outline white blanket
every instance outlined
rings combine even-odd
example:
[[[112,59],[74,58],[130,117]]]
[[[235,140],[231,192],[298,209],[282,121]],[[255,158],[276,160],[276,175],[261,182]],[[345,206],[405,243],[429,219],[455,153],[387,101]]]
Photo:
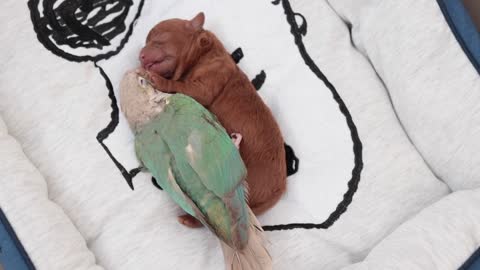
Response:
[[[10,135],[3,128],[0,137],[0,204],[37,269],[221,269],[223,261],[218,241],[205,229],[192,230],[179,225],[175,217],[181,212],[167,196],[152,185],[148,174],[140,173],[134,179],[135,191],[130,191],[123,178],[138,165],[132,147],[132,135],[118,109],[117,86],[124,71],[138,65],[137,56],[149,29],[158,21],[172,17],[191,18],[200,10],[207,14],[206,28],[216,33],[230,51],[241,48],[244,55],[239,64],[251,79],[265,71],[265,81],[258,92],[276,115],[287,142],[300,160],[297,173],[289,177],[287,193],[275,208],[259,218],[263,225],[291,225],[266,227],[275,269],[338,269],[363,260],[375,245],[402,223],[449,192],[448,187],[433,175],[408,139],[397,120],[384,87],[366,58],[352,46],[348,28],[325,1],[278,1],[276,5],[268,1],[150,1],[129,1],[106,20],[125,14],[123,21],[112,30],[104,30],[104,37],[118,30],[107,42],[100,38],[87,37],[69,32],[48,35],[56,27],[42,25],[49,1],[29,1],[30,9],[25,3],[10,0],[2,2],[1,9],[11,11],[0,18],[2,29],[0,36],[5,48],[0,56],[0,111]],[[68,17],[68,5],[52,5],[58,14]],[[91,48],[72,48],[79,44],[95,46]],[[78,10],[77,19],[85,15]],[[106,149],[118,163],[114,164]],[[54,16],[51,20],[63,20]]]

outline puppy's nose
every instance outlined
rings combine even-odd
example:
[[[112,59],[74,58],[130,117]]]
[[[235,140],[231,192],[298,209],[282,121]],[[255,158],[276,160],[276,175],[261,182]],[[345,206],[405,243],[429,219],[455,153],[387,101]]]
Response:
[[[142,67],[145,68],[146,68],[146,58],[145,53],[141,52],[139,56],[139,60]]]

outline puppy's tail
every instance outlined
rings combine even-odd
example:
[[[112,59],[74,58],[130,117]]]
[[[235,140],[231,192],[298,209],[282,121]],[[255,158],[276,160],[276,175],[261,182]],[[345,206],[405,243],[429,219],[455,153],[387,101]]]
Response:
[[[263,229],[253,213],[251,209],[249,209],[250,227],[248,244],[241,250],[235,250],[221,241],[221,244],[227,270],[272,270],[272,258],[265,247],[266,243],[266,240],[263,234]]]

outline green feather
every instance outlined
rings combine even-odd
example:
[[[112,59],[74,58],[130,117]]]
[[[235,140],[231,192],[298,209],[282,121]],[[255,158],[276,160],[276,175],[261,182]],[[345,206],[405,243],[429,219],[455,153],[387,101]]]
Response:
[[[199,219],[203,224],[209,228],[227,244],[231,246],[244,246],[248,239],[248,214],[243,183],[246,176],[246,169],[238,151],[223,127],[218,122],[215,116],[191,98],[180,94],[169,96],[163,111],[150,122],[145,125],[136,135],[135,146],[138,158],[175,202],[189,214]]]

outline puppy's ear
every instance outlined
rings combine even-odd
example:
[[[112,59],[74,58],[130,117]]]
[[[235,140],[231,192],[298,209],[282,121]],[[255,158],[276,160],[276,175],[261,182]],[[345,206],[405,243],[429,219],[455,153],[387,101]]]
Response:
[[[203,27],[205,20],[205,16],[203,12],[201,12],[197,14],[193,19],[189,21],[190,26],[193,27],[194,30],[199,30],[203,29]]]
[[[197,38],[196,42],[198,47],[201,51],[199,53],[201,54],[205,52],[207,50],[209,50],[212,45],[213,41],[211,36],[208,33],[204,32],[197,37]]]

